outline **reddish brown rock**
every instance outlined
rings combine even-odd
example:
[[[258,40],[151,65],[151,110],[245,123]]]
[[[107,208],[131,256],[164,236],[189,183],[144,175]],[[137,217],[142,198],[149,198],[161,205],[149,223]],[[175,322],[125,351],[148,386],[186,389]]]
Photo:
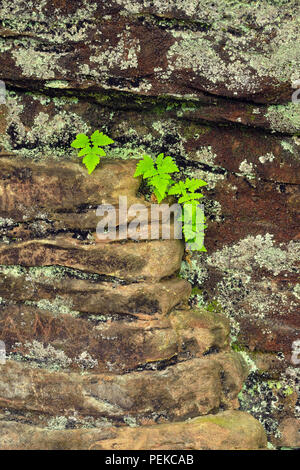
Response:
[[[61,367],[89,370],[93,372],[105,372],[124,373],[134,369],[143,368],[159,368],[169,361],[184,358],[198,357],[228,349],[228,337],[229,333],[228,324],[221,317],[213,321],[205,311],[199,312],[197,316],[190,310],[182,312],[176,322],[168,317],[130,321],[123,320],[115,321],[103,321],[104,316],[92,316],[90,321],[79,318],[75,318],[68,314],[48,312],[45,304],[44,311],[36,307],[22,304],[9,304],[2,307],[0,322],[0,335],[6,346],[6,353],[23,357],[24,359],[45,367],[55,367],[55,357]],[[65,361],[60,364],[59,358],[61,353]],[[40,349],[41,356],[37,357]],[[238,375],[243,376],[242,372]]]
[[[291,102],[292,94],[299,85],[299,24],[299,6],[297,1],[234,3],[219,1],[212,6],[206,2],[150,2],[114,0],[109,2],[46,2],[31,9],[18,0],[12,9],[4,3],[0,8],[3,23],[0,28],[2,68],[0,77],[7,85],[6,105],[0,105],[1,227],[2,248],[0,262],[44,267],[49,262],[107,276],[117,276],[130,281],[156,280],[177,273],[179,264],[175,259],[180,250],[160,243],[105,244],[99,247],[91,240],[96,227],[95,207],[107,197],[115,203],[119,193],[124,191],[133,202],[142,200],[136,196],[137,182],[129,173],[136,163],[101,163],[101,168],[89,177],[69,144],[78,132],[90,134],[100,127],[115,140],[107,157],[138,158],[146,152],[154,156],[162,151],[176,158],[183,176],[201,178],[209,182],[205,194],[207,222],[206,241],[207,254],[193,255],[186,274],[201,291],[201,303],[222,311],[231,319],[236,348],[265,358],[267,354],[277,359],[259,363],[271,376],[289,383],[288,366],[297,382],[297,367],[291,363],[292,344],[300,337],[298,308],[299,296],[297,256],[299,243],[299,104]],[[56,288],[62,302],[74,301],[73,306],[93,313],[100,296],[85,285],[87,296],[86,306],[78,284],[62,281],[63,287],[35,283],[27,292],[31,301],[52,300]],[[189,323],[182,333],[193,354],[212,353],[222,342],[226,327],[199,327],[195,336]],[[136,302],[134,287],[130,288],[130,301],[126,307],[124,293],[110,305],[125,315],[143,303],[143,313],[152,311],[149,300],[151,289]],[[224,366],[222,373],[230,401],[241,383],[238,370],[228,373]],[[254,403],[248,398],[249,406],[255,409],[267,401],[269,390],[256,384]],[[157,288],[154,298],[155,309],[168,310],[174,303],[163,296],[158,306],[157,298],[163,290]],[[267,427],[273,434],[281,417],[271,408]],[[107,286],[101,308],[109,307],[113,292]],[[18,280],[15,297],[20,297],[22,285]],[[295,415],[295,399],[290,402],[290,414]],[[3,286],[6,299],[9,279]],[[263,421],[263,412],[256,411]],[[63,232],[63,238],[53,238]]]
[[[297,18],[298,3],[274,5],[264,2],[263,7],[263,20],[260,9],[251,3],[239,8],[230,8],[223,2],[215,6],[202,1],[185,4],[163,4],[156,2],[150,5],[137,0],[127,3],[119,0],[105,4],[91,2],[69,6],[59,3],[54,5],[48,1],[36,11],[27,8],[20,2],[16,2],[13,14],[5,5],[0,12],[5,22],[0,31],[4,44],[2,48],[2,74],[9,84],[48,88],[75,89],[97,91],[103,89],[126,91],[134,89],[135,93],[152,95],[190,95],[201,98],[204,93],[259,102],[291,98],[293,80],[297,79],[297,55],[295,49],[299,36],[297,21],[290,18]],[[38,46],[42,39],[44,47]],[[56,17],[60,18],[59,29]]]
[[[106,449],[113,450],[122,450],[126,449],[139,450],[233,450],[247,450],[262,449],[266,448],[267,443],[263,428],[251,415],[236,411],[225,411],[225,412],[194,419],[184,423],[168,424],[164,424],[157,426],[139,428],[135,428],[130,430],[120,429],[115,438],[106,440],[94,444],[91,448],[102,450]]]
[[[204,311],[199,312],[197,317],[193,311],[183,311],[176,322],[168,317],[130,321],[123,320],[113,321],[103,321],[103,316],[93,316],[90,321],[79,318],[75,318],[67,314],[50,312],[36,307],[22,304],[10,304],[2,308],[0,323],[0,335],[6,346],[6,353],[14,357],[20,357],[37,365],[53,368],[58,367],[75,369],[90,370],[94,373],[103,372],[125,373],[135,369],[150,369],[161,368],[173,361],[211,354],[228,349],[228,340],[229,332],[228,325],[223,318],[208,319],[209,315]],[[237,387],[241,386],[240,379],[244,374],[241,368],[235,380]],[[238,357],[234,357],[234,362],[238,365]],[[233,356],[229,355],[229,363]]]
[[[42,311],[34,307],[9,305],[1,314],[0,327],[0,335],[6,346],[6,352],[15,355],[42,366],[55,367],[55,357],[59,361],[60,354],[66,361],[62,360],[60,366],[73,369],[104,373],[106,372],[125,373],[134,369],[157,365],[177,356],[179,347],[177,335],[170,325],[167,319],[129,322],[123,321],[110,321],[94,324],[85,320],[65,315],[54,317],[46,311]]]
[[[211,352],[216,352],[229,346],[229,337],[230,329],[228,320],[222,315],[209,312],[204,309],[181,310],[175,309],[169,316],[172,326],[180,338],[182,343],[189,351],[193,351],[197,356]]]
[[[36,427],[9,421],[0,421],[0,432],[1,448],[7,450],[89,450],[91,445],[100,440],[114,437],[117,432],[110,428],[96,429],[57,430],[43,429],[37,426]]]

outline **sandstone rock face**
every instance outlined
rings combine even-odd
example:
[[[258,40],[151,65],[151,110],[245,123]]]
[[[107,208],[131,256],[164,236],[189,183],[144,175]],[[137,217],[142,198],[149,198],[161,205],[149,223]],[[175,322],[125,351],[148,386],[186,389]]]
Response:
[[[164,240],[148,243],[129,243],[125,245],[121,243],[96,244],[91,241],[85,244],[71,238],[58,237],[54,239],[45,239],[14,243],[10,247],[2,246],[0,255],[3,264],[12,265],[33,266],[33,267],[54,265],[70,267],[84,271],[91,271],[103,275],[111,276],[123,279],[136,280],[158,280],[170,276],[179,270],[183,252],[183,245],[180,240]]]
[[[207,448],[211,424],[190,424],[185,420],[214,413],[213,419],[221,420],[217,438],[211,448],[265,448],[265,437],[261,427],[251,416],[241,413],[220,417],[219,410],[233,410],[239,408],[238,395],[249,372],[247,365],[240,354],[230,349],[230,324],[224,315],[198,308],[190,308],[188,302],[191,292],[190,284],[178,276],[183,253],[182,240],[113,241],[97,243],[93,237],[70,237],[80,216],[79,212],[72,228],[68,227],[68,236],[53,231],[50,238],[38,238],[33,231],[28,231],[24,238],[6,237],[0,245],[1,312],[0,335],[5,344],[7,359],[0,367],[0,442],[3,449],[63,449],[114,448],[116,436],[121,449],[140,448]],[[9,168],[10,159],[3,159],[4,174],[1,181],[2,204],[13,221],[12,225],[24,224],[20,213],[27,207],[30,211],[31,222],[37,224],[40,217],[34,211],[35,199],[49,218],[63,216],[67,209],[73,210],[67,199],[59,206],[59,189],[48,201],[43,187],[39,196],[39,185],[52,178],[44,164],[21,161]],[[127,177],[133,164],[116,161],[110,167],[122,169],[127,182],[123,187],[120,175],[119,186],[134,199],[144,202],[130,186],[131,179],[136,186],[136,179]],[[106,196],[94,194],[94,202],[118,199],[115,187],[104,189]],[[16,192],[22,175],[29,174],[32,183],[22,188],[23,198]],[[98,181],[105,180],[108,164],[98,169]],[[67,163],[72,177],[81,170],[72,163]],[[245,427],[245,437],[238,442],[236,429]],[[128,424],[137,426],[142,434],[136,436]],[[171,424],[167,431],[170,443],[163,436]],[[89,432],[83,431],[87,426],[94,429]],[[153,440],[148,439],[152,428]],[[192,437],[186,437],[192,431]]]
[[[287,0],[253,2],[165,1],[116,0],[76,2],[42,1],[33,8],[18,0],[12,5],[7,0],[0,3],[0,36],[1,64],[0,79],[6,83],[6,102],[0,105],[0,339],[4,338],[10,359],[36,368],[36,381],[42,372],[79,374],[81,368],[89,374],[115,374],[119,377],[160,372],[196,362],[203,372],[204,358],[208,377],[218,369],[231,391],[227,400],[220,391],[200,399],[197,394],[173,410],[184,421],[186,414],[216,412],[219,406],[237,407],[237,393],[242,407],[261,421],[274,445],[280,445],[279,432],[285,447],[298,445],[288,420],[299,420],[299,364],[294,362],[295,341],[300,339],[299,308],[299,193],[300,103],[291,101],[299,79],[299,2]],[[99,242],[95,234],[98,219],[95,209],[102,203],[115,205],[118,213],[119,196],[126,196],[130,205],[142,202],[148,211],[149,203],[137,192],[141,181],[132,177],[136,161],[145,153],[155,156],[162,151],[176,159],[181,178],[196,177],[208,182],[203,199],[207,218],[206,253],[195,253],[181,264],[184,244],[179,240],[125,241],[123,234],[118,242]],[[49,424],[42,412],[36,409],[17,414],[11,403],[2,406],[4,429],[10,428],[7,447],[29,447],[32,434],[44,447],[66,448],[68,430],[47,430],[47,426],[74,423],[62,410]],[[101,166],[89,177],[70,144],[78,132],[89,133],[100,128],[115,140]],[[103,428],[103,417],[85,415],[77,419],[70,446],[85,448],[92,442],[116,438]],[[239,394],[245,375],[232,355],[227,362],[221,359],[229,350],[229,343],[249,364],[251,372]],[[149,417],[143,409],[139,418],[142,425],[172,419],[169,411]],[[23,422],[24,438],[19,436],[18,424],[7,424],[7,416]],[[81,427],[88,424],[99,428],[92,439]],[[186,303],[191,290],[185,279],[195,287],[189,309]],[[126,415],[115,418],[124,424]],[[205,446],[195,439],[191,445]],[[167,445],[158,430],[162,446]],[[141,436],[143,442],[157,443]],[[39,361],[32,360],[39,351]],[[252,440],[245,448],[255,446]],[[221,437],[216,445],[223,446]]]
[[[134,428],[123,427],[119,428],[107,427],[100,430],[83,429],[64,431],[45,429],[7,421],[0,422],[0,429],[5,436],[2,445],[5,450],[35,449],[50,450],[84,450],[88,448],[92,450],[122,450],[126,449],[137,450],[225,450],[229,449],[242,450],[264,449],[266,445],[266,438],[262,426],[252,417],[246,413],[235,411],[226,411],[217,415],[209,415],[180,423],[172,424],[164,424]]]
[[[142,423],[142,419],[147,417],[151,420],[156,413],[171,421],[179,421],[187,418],[206,414],[219,409],[221,405],[231,408],[237,407],[236,397],[248,372],[240,362],[238,357],[225,355],[217,359],[211,358],[196,358],[170,366],[162,370],[130,372],[124,375],[97,375],[93,374],[85,375],[48,371],[8,361],[1,368],[1,394],[0,401],[2,408],[9,403],[9,410],[47,413],[53,416],[63,414],[68,417],[76,410],[82,417],[90,416],[120,420],[125,417],[136,419],[138,423]],[[234,379],[239,376],[239,382]]]
[[[210,415],[193,419],[188,422],[172,425],[166,424],[145,428],[126,430],[121,429],[115,438],[106,440],[92,445],[91,449],[103,449],[108,448],[113,450],[129,448],[137,450],[144,449],[166,450],[173,449],[178,450],[182,449],[197,450],[225,450],[229,449],[240,450],[263,449],[266,445],[266,439],[261,425],[248,414],[235,411],[226,411],[217,415]]]
[[[280,427],[280,431],[281,433],[278,444],[283,447],[294,447],[299,448],[300,446],[300,431],[299,420],[291,418],[286,418],[288,419],[283,420]]]

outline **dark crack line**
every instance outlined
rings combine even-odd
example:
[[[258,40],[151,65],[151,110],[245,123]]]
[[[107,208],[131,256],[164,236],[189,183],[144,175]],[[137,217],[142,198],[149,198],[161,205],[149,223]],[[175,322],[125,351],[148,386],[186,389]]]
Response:
[[[116,95],[112,97],[114,102],[112,104],[104,103],[99,103],[96,98],[91,95],[106,94],[111,91],[104,88],[99,91],[89,92],[85,95],[81,92],[75,89],[70,88],[66,95],[66,90],[62,91],[44,89],[41,85],[42,80],[37,80],[37,89],[33,89],[32,93],[45,95],[51,98],[55,96],[69,98],[76,97],[78,100],[91,103],[105,108],[114,109],[120,112],[138,110],[143,113],[155,113],[155,109],[159,104],[164,105],[170,104],[170,101],[179,106],[184,102],[188,102],[195,106],[195,109],[200,106],[207,106],[207,103],[202,103],[197,100],[188,99],[177,99],[171,96],[170,97],[149,95],[141,95],[126,91],[120,91],[116,88],[111,88],[112,93]],[[254,125],[241,123],[224,118],[224,121],[220,120],[215,121],[202,118],[194,118],[190,116],[179,116],[171,110],[163,114],[175,118],[179,121],[193,122],[212,125],[212,123],[217,127],[227,127],[250,130],[257,132],[263,132],[269,135],[281,137],[283,136],[292,137],[294,134],[275,131],[262,125]],[[198,93],[200,92],[205,96],[209,97],[215,100],[224,100],[226,103],[212,103],[209,105],[215,105],[229,103],[235,104],[236,103],[247,104],[258,107],[259,106],[267,112],[267,106],[279,104],[277,103],[269,103],[264,105],[246,100],[211,94],[207,92],[194,88]],[[22,79],[20,87],[7,78],[6,82],[8,90],[26,94],[31,91],[22,84]],[[124,106],[118,108],[117,103],[120,98],[130,98],[132,101],[128,103],[124,103]],[[137,78],[140,79],[154,75],[151,73]],[[137,99],[145,100],[145,103],[136,103]],[[155,104],[151,103],[154,98],[158,102]],[[144,104],[148,109],[142,107]]]

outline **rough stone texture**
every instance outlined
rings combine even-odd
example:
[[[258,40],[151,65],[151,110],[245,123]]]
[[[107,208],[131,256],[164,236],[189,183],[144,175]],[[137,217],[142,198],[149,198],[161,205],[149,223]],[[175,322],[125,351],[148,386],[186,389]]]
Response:
[[[262,426],[248,414],[236,411],[226,411],[215,415],[210,415],[175,424],[163,424],[147,427],[131,428],[127,427],[123,428],[103,427],[99,429],[54,430],[28,426],[23,424],[0,420],[0,430],[4,436],[1,449],[10,450],[83,450],[87,449],[98,450],[203,450],[211,449],[216,450],[225,450],[229,449],[242,450],[266,449],[266,438]]]
[[[57,316],[61,313],[71,313],[90,318],[91,315],[99,315],[99,320],[109,319],[114,315],[121,319],[125,319],[154,317],[158,314],[166,314],[175,306],[188,300],[191,292],[191,286],[187,281],[177,278],[162,281],[158,284],[142,282],[136,283],[129,283],[119,279],[98,277],[85,275],[85,278],[72,278],[68,276],[80,276],[80,272],[73,270],[49,268],[49,269],[0,266],[1,292],[3,301],[23,303],[50,310]]]
[[[239,397],[242,409],[250,412],[263,423],[271,441],[278,445],[282,420],[299,419],[299,365],[292,363],[293,342],[300,338],[299,309],[299,188],[300,104],[290,101],[299,79],[299,4],[297,0],[228,1],[140,0],[110,0],[106,2],[51,2],[44,0],[33,7],[18,0],[12,4],[4,0],[0,6],[0,26],[1,78],[7,85],[6,105],[0,105],[1,257],[6,267],[2,297],[10,302],[40,302],[48,311],[97,315],[92,306],[99,297],[98,282],[118,282],[121,298],[111,303],[120,315],[131,315],[125,301],[151,280],[156,293],[154,310],[148,303],[151,287],[142,303],[131,300],[134,317],[165,313],[177,304],[177,296],[163,296],[159,278],[176,274],[181,253],[178,243],[143,243],[100,245],[95,243],[95,208],[108,194],[111,173],[122,176],[113,178],[114,200],[122,190],[135,203],[138,179],[129,183],[133,160],[146,153],[154,156],[163,151],[177,160],[182,178],[194,176],[208,181],[204,199],[207,218],[206,242],[207,253],[189,255],[182,265],[181,275],[193,284],[192,306],[205,307],[212,315],[222,312],[231,322],[231,345],[249,364],[251,372]],[[99,169],[89,178],[69,144],[78,132],[90,133],[99,128],[116,140],[107,154],[117,162],[101,164],[106,175],[102,184]],[[15,295],[8,297],[8,283],[21,260],[27,266],[36,266],[40,271],[28,267],[28,272],[48,279],[50,269],[55,269],[55,276],[64,276],[61,288],[56,280],[37,282],[34,294],[19,274]],[[211,336],[212,328],[208,318],[200,335],[194,337],[193,348],[203,352],[207,344],[216,347],[222,326]],[[81,284],[92,298],[84,311],[82,296],[75,293]],[[101,310],[110,302],[112,286],[101,284],[104,297]],[[156,251],[157,245],[174,264],[163,265]],[[188,342],[194,333],[187,324],[184,334]],[[61,266],[44,266],[50,259]],[[176,330],[175,313],[170,315]],[[131,284],[137,280],[141,284],[138,288]],[[131,286],[120,285],[120,278]]]
[[[199,417],[187,422],[174,425],[164,424],[146,428],[132,429],[129,431],[121,429],[115,438],[96,443],[90,448],[95,449],[102,449],[121,450],[127,448],[138,450],[142,449],[149,450],[179,450],[183,449],[194,450],[229,450],[227,449],[239,450],[264,449],[266,446],[266,438],[261,425],[248,414],[235,411],[226,411],[215,415],[209,415],[205,417]]]
[[[69,4],[44,0],[33,9],[19,1],[13,9],[8,1],[2,2],[1,15],[3,22],[1,33],[3,40],[1,46],[4,62],[2,74],[8,82],[35,87],[42,85],[50,89],[113,89],[151,95],[166,94],[201,96],[206,93],[259,102],[289,97],[292,80],[299,79],[297,70],[299,32],[297,20],[299,6],[297,1],[278,1],[274,4],[266,0],[258,5],[235,0],[229,7],[227,1],[220,1],[217,6],[206,0],[198,2],[188,2],[180,0],[166,2],[131,0],[114,0],[103,3],[94,2]]]
[[[207,323],[207,311],[197,312],[197,317],[191,321],[192,312],[186,311],[176,321],[165,318],[136,320],[102,321],[105,316],[93,315],[89,321],[59,312],[54,315],[53,311],[46,310],[46,302],[43,310],[33,306],[10,304],[3,307],[0,323],[0,335],[6,346],[6,352],[13,358],[17,357],[35,363],[51,367],[55,365],[53,361],[56,355],[65,357],[65,364],[61,363],[62,367],[96,371],[124,373],[134,369],[151,368],[159,367],[168,361],[183,358],[200,357],[211,352],[215,352],[228,349],[229,343],[229,329],[224,318],[219,318],[214,322],[212,317]],[[47,361],[47,351],[52,354],[52,358]],[[40,350],[40,358],[35,356]]]
[[[130,372],[124,375],[98,375],[92,374],[84,375],[73,373],[50,371],[43,368],[34,367],[14,361],[8,361],[1,366],[0,407],[18,411],[33,411],[42,414],[71,416],[75,411],[82,416],[91,416],[120,420],[126,417],[136,418],[139,423],[145,416],[153,421],[157,415],[172,421],[178,421],[218,410],[222,406],[230,409],[238,407],[237,396],[248,371],[238,354],[224,353],[216,359],[214,357],[196,358],[170,366],[162,370]],[[64,366],[68,365],[66,356],[53,353],[53,361],[61,362]],[[38,361],[38,353],[32,349],[32,353]],[[40,357],[45,352],[41,350]]]
[[[48,429],[58,429],[56,433],[49,435],[48,448],[88,448],[101,439],[108,439],[120,431],[110,431],[109,426],[135,425],[141,427],[167,422],[177,422],[225,409],[230,410],[239,408],[238,395],[250,370],[239,352],[231,351],[229,341],[230,328],[228,320],[221,314],[187,306],[192,289],[188,281],[178,278],[183,252],[182,240],[115,241],[98,242],[92,237],[74,237],[54,231],[48,238],[36,238],[36,233],[29,229],[26,237],[15,238],[5,232],[0,248],[1,313],[0,320],[0,337],[5,342],[7,361],[1,365],[0,398],[1,448],[43,448]],[[64,172],[59,180],[55,175],[54,167],[47,169],[45,164],[4,159],[1,183],[3,209],[7,208],[4,228],[23,224],[22,210],[29,209],[31,221],[40,222],[33,208],[48,210],[47,217],[56,217],[61,224],[68,210],[78,210],[80,204],[72,208],[71,194],[60,204]],[[144,202],[143,196],[137,197],[138,186],[132,175],[133,163],[116,160],[99,168],[97,178],[85,184],[92,190],[95,185],[95,203],[108,201],[117,203],[119,192],[124,191],[133,201]],[[245,446],[262,447],[261,432],[257,424]],[[109,171],[117,169],[121,171],[118,191],[105,180]],[[83,180],[87,179],[79,167],[69,162],[66,177],[72,183],[78,173]],[[78,429],[67,445],[64,429],[70,425]],[[228,447],[235,446],[235,429],[229,431]],[[78,201],[84,201],[85,182],[78,189]],[[223,448],[221,431],[213,446]],[[24,436],[19,440],[20,424],[26,427]],[[55,192],[53,200],[45,195],[53,187]],[[101,200],[99,194],[101,180],[104,180]],[[175,427],[174,440],[182,431]],[[238,415],[234,420],[234,425],[241,426]],[[131,446],[130,433],[124,447]],[[38,441],[33,445],[31,441],[32,432]],[[90,433],[83,432],[86,427],[95,428]],[[79,222],[74,219],[73,232]],[[14,217],[13,222],[7,222],[8,216]],[[44,179],[49,186],[43,187]]]
[[[284,420],[283,420],[280,427],[281,436],[278,443],[280,445],[283,447],[293,447],[300,448],[300,425],[299,420],[292,418],[288,418]]]
[[[19,265],[36,267],[54,265],[72,267],[79,270],[131,280],[157,280],[174,275],[179,270],[184,247],[181,240],[167,240],[121,244],[117,242],[97,244],[91,241],[86,243],[62,236],[55,239],[45,239],[29,241],[0,246],[0,256],[1,264],[8,265]]]

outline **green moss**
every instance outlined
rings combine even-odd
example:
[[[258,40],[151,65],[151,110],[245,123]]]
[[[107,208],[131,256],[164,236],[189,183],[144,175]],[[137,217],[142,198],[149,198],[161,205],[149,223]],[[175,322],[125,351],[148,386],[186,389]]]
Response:
[[[211,300],[213,301],[208,302],[206,306],[206,308],[209,312],[222,313],[223,311],[221,304],[216,300]]]
[[[210,423],[214,424],[224,429],[229,430],[234,426],[236,422],[234,418],[229,419],[228,416],[223,416],[220,414],[216,414],[218,415],[211,415],[198,417],[191,420],[192,423],[199,424],[201,427],[201,424]]]
[[[202,295],[203,293],[203,291],[197,287],[193,287],[191,293],[191,297],[195,296],[196,295]]]
[[[183,132],[183,136],[185,140],[192,139],[198,139],[202,136],[210,132],[211,131],[211,127],[207,125],[204,125],[197,123],[190,122],[188,126],[185,126]]]
[[[245,350],[245,348],[238,342],[236,341],[231,343],[231,349],[237,352],[241,352]]]

